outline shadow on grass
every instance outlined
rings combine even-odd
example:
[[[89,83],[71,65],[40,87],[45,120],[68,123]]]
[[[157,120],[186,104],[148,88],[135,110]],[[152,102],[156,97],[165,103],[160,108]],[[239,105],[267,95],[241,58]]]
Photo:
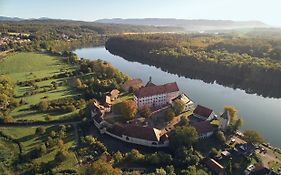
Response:
[[[31,117],[29,116],[41,114],[41,112],[39,111],[28,111],[30,112],[26,111],[26,113],[21,114],[23,113],[16,115],[14,115],[13,118],[19,119],[20,118]]]

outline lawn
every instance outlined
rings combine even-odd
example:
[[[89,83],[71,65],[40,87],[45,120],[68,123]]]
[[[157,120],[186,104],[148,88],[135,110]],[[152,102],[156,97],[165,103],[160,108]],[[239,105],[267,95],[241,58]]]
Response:
[[[58,57],[51,56],[43,54],[31,53],[13,53],[8,56],[0,61],[0,74],[6,74],[11,77],[14,82],[32,80],[45,77],[49,77],[61,72],[74,69],[74,67],[61,61]],[[62,85],[57,87],[57,89],[46,91],[48,92],[34,94],[29,96],[23,96],[24,93],[32,91],[31,87],[15,86],[15,95],[17,100],[20,101],[21,99],[25,100],[28,104],[19,107],[12,111],[10,115],[16,120],[21,120],[44,121],[45,119],[46,113],[42,113],[38,111],[33,111],[29,109],[30,105],[34,105],[39,103],[43,98],[47,98],[48,100],[52,100],[67,97],[75,96],[79,95],[73,88],[73,82],[72,78],[60,78],[56,79],[51,79],[34,83],[39,87],[38,91],[46,89],[50,86],[53,81],[57,83],[57,84],[61,83]],[[52,120],[58,120],[73,117],[79,111],[74,111],[76,112],[64,114],[52,113],[48,113]]]

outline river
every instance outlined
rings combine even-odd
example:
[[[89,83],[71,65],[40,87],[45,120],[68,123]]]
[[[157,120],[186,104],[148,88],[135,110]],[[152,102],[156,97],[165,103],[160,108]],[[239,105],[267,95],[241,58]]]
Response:
[[[208,107],[214,110],[217,114],[221,114],[225,105],[231,105],[238,109],[240,115],[243,119],[243,125],[242,129],[252,129],[256,130],[272,145],[281,148],[281,107],[281,99],[273,98],[268,98],[256,95],[257,94],[247,94],[244,90],[225,87],[216,83],[206,83],[200,80],[187,78],[166,72],[158,68],[136,62],[128,61],[119,56],[112,55],[103,47],[96,47],[92,48],[84,48],[75,50],[75,53],[80,57],[90,59],[90,60],[99,59],[106,61],[110,63],[121,71],[127,74],[133,78],[141,78],[144,82],[148,81],[150,75],[154,84],[160,84],[176,81],[181,91],[189,96],[194,102]]]

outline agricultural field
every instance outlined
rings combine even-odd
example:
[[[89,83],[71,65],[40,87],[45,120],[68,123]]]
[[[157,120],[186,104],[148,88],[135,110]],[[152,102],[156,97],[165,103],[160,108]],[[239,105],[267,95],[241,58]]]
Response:
[[[72,78],[67,77],[65,78],[50,78],[39,82],[35,82],[33,87],[32,86],[22,86],[16,85],[15,90],[15,96],[17,101],[25,101],[26,104],[20,106],[13,110],[10,115],[15,119],[13,120],[22,121],[30,120],[35,121],[44,121],[47,115],[49,120],[58,120],[72,117],[76,115],[79,111],[75,111],[68,113],[43,113],[39,111],[35,110],[30,110],[30,106],[37,104],[44,99],[51,100],[63,98],[68,97],[73,97],[79,95],[73,90],[72,83]],[[74,67],[60,60],[56,57],[42,54],[32,53],[13,53],[0,61],[0,74],[4,74],[9,76],[14,82],[16,84],[17,82],[30,81],[37,79],[48,77],[61,73],[65,71],[69,71],[74,70]],[[53,89],[49,89],[54,83],[60,85]],[[40,93],[31,93],[34,91]],[[37,89],[33,89],[35,85]]]

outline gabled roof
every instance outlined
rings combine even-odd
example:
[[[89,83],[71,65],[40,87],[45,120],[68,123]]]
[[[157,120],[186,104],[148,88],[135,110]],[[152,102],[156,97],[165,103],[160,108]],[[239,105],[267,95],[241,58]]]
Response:
[[[211,132],[212,132],[216,129],[215,128],[209,121],[202,121],[200,122],[196,122],[191,124],[191,126],[193,126],[196,130],[199,135],[205,134]]]
[[[154,141],[160,141],[160,137],[161,131],[155,128],[147,127],[138,126],[129,124],[127,125],[125,125],[124,130],[125,128],[125,133],[122,133],[127,136],[141,139],[145,140]]]
[[[160,141],[161,135],[161,131],[155,128],[139,126],[132,124],[118,125],[116,124],[109,128],[108,129],[109,132],[118,136],[122,137],[122,135],[135,138],[151,141],[156,141],[156,142]],[[163,137],[162,139],[164,139]]]
[[[162,85],[157,86],[155,85],[150,85],[143,87],[136,91],[135,95],[139,98],[152,96],[156,95],[169,93],[174,92],[180,91],[179,90],[179,89],[176,82],[172,82],[174,83],[169,83]]]
[[[202,117],[208,118],[211,114],[213,111],[213,110],[203,106],[199,105],[197,105],[197,106],[193,112],[193,113],[198,115]]]
[[[123,134],[125,130],[124,129],[123,125],[118,124],[114,124],[112,127],[108,128],[107,127],[108,132],[109,132],[120,137],[122,137]]]
[[[224,172],[225,168],[223,166],[213,159],[209,158],[206,158],[203,160],[205,164],[206,164],[209,169],[217,174],[219,174],[223,172]]]

